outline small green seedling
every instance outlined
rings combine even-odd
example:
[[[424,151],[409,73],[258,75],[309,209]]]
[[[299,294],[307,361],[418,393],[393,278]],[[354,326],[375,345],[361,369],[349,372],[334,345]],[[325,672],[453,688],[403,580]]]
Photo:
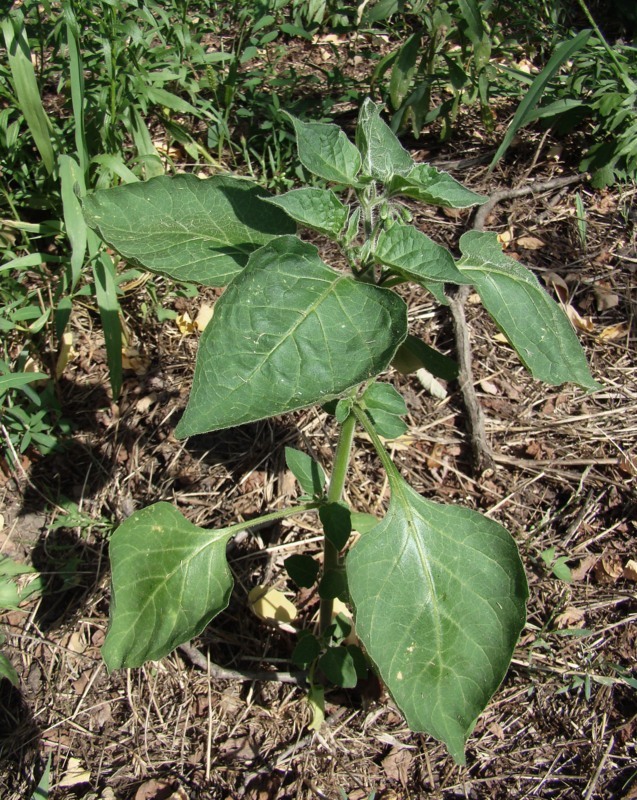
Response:
[[[287,567],[300,586],[315,586],[320,596],[320,630],[300,637],[293,660],[308,669],[315,724],[320,724],[323,691],[318,672],[345,686],[352,686],[371,663],[414,731],[426,731],[445,743],[457,763],[464,763],[464,746],[477,718],[504,677],[525,619],[527,582],[515,541],[501,525],[471,510],[436,503],[418,494],[402,477],[382,442],[404,432],[405,402],[391,384],[376,380],[398,358],[439,374],[450,369],[449,361],[408,333],[406,303],[392,288],[413,281],[445,304],[445,285],[471,284],[532,375],[553,385],[568,381],[595,389],[582,349],[564,313],[526,269],[503,253],[494,233],[469,232],[462,236],[460,260],[412,225],[400,196],[439,206],[464,208],[486,201],[431,165],[415,163],[380,116],[380,108],[368,99],[361,108],[354,145],[337,126],[292,119],[300,158],[306,169],[328,183],[347,188],[356,201],[349,207],[329,188],[302,187],[273,198],[246,180],[223,176],[201,180],[191,175],[163,177],[92,193],[83,200],[86,219],[107,242],[131,262],[170,277],[207,286],[227,286],[201,339],[189,402],[175,432],[181,438],[248,423],[318,404],[331,409],[340,427],[330,476],[306,454],[288,451],[287,460],[305,494],[295,506],[253,519],[253,525],[309,512],[318,514],[325,532],[323,560],[295,559]],[[209,531],[190,523],[174,506],[162,501],[133,514],[114,532],[110,547],[113,590],[110,627],[102,652],[108,668],[135,667],[163,656],[200,633],[227,606],[234,582],[226,558],[227,543],[246,523]],[[365,430],[386,473],[391,495],[387,513],[380,523],[352,512],[342,500],[356,427]],[[297,224],[317,231],[340,245],[349,269],[337,271],[322,260],[316,247],[296,237]],[[362,651],[348,641],[347,623],[332,613],[336,597],[350,605]],[[352,547],[349,539],[354,528],[363,532]]]

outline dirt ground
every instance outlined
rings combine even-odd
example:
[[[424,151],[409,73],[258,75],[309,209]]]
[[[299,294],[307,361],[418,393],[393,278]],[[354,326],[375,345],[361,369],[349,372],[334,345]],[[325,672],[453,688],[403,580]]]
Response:
[[[282,457],[286,444],[313,452],[330,468],[333,422],[317,409],[179,442],[172,433],[186,402],[198,335],[143,314],[149,286],[131,286],[123,302],[130,334],[129,366],[121,398],[114,404],[108,396],[104,349],[94,311],[87,307],[74,318],[75,353],[60,384],[61,400],[75,431],[62,452],[47,458],[25,457],[20,470],[0,475],[1,553],[30,562],[51,578],[43,595],[3,619],[7,653],[21,677],[19,688],[0,683],[0,798],[28,800],[50,757],[52,799],[161,800],[300,798],[378,798],[502,799],[545,798],[600,800],[637,798],[636,598],[637,374],[634,327],[637,298],[636,189],[591,191],[584,182],[563,190],[541,192],[497,204],[486,224],[505,238],[508,253],[529,266],[569,311],[602,389],[592,395],[570,386],[547,388],[530,378],[472,295],[467,305],[477,393],[486,417],[486,435],[497,462],[494,474],[472,475],[463,404],[457,384],[449,384],[445,399],[434,399],[414,377],[395,377],[409,405],[410,433],[391,445],[403,475],[425,496],[475,508],[506,525],[519,544],[530,585],[528,620],[507,677],[467,743],[467,767],[457,767],[442,746],[428,736],[412,733],[378,684],[327,693],[327,721],[320,733],[308,733],[309,712],[302,691],[289,672],[294,635],[267,627],[247,610],[247,593],[257,582],[284,588],[300,610],[299,624],[311,625],[317,613],[316,599],[288,582],[281,563],[290,553],[320,553],[319,528],[311,516],[239,536],[228,553],[236,584],[230,607],[190,647],[140,669],[108,674],[99,654],[109,620],[108,538],[114,526],[134,510],[161,499],[173,502],[195,523],[213,528],[283,506],[298,491]],[[527,137],[492,175],[483,164],[488,145],[468,130],[457,137],[463,150],[416,142],[416,159],[432,160],[477,190],[489,193],[576,172],[566,152],[553,149],[551,141]],[[356,509],[381,515],[389,494],[370,444],[359,435],[346,498]],[[445,352],[454,352],[449,310],[438,308],[422,290],[410,291],[412,330]],[[469,212],[449,213],[412,205],[421,229],[452,247],[470,224]],[[201,305],[213,303],[213,293],[194,299],[179,297],[160,278],[149,279],[168,307],[195,317]],[[586,210],[586,242],[580,240],[574,198],[579,191]],[[559,557],[571,568],[571,582],[556,577],[552,568]],[[78,504],[81,513],[64,520],[65,498]]]

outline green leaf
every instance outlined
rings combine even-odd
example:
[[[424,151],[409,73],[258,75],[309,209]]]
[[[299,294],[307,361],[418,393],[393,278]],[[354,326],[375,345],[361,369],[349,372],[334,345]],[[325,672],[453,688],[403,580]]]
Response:
[[[298,641],[291,656],[292,662],[301,669],[305,669],[320,655],[320,644],[317,638],[308,631],[301,631]]]
[[[407,414],[407,410],[404,399],[391,384],[377,382],[369,386],[361,399],[361,404],[366,410],[378,434],[383,437],[389,439],[397,438],[406,432],[407,426],[400,416]]]
[[[312,719],[308,726],[309,730],[319,731],[325,719],[324,688],[319,685],[311,684],[307,696],[307,701],[312,714]]]
[[[458,269],[451,253],[444,247],[438,244],[413,226],[396,223],[380,234],[374,254],[374,258],[406,278],[417,282],[426,281],[436,281],[460,284],[469,282]]]
[[[463,257],[458,263],[459,268],[476,289],[486,309],[509,340],[523,363],[535,378],[556,385],[569,381],[588,389],[596,389],[600,387],[591,377],[584,352],[568,319],[558,304],[549,297],[532,273],[517,262],[503,253],[495,233],[471,231],[463,235],[459,241]]]
[[[326,476],[324,471],[320,464],[313,459],[307,454],[293,448],[285,447],[285,457],[287,466],[294,475],[304,492],[310,496],[319,496],[323,493],[326,481]]]
[[[370,514],[362,512],[352,512],[351,517],[352,529],[361,534],[365,534],[374,528],[378,524],[379,520],[374,516]]]
[[[8,390],[19,388],[33,382],[44,380],[48,380],[49,376],[44,373],[36,372],[34,373],[9,373],[0,375],[0,399]]]
[[[52,127],[41,100],[22,12],[16,9],[4,17],[1,22],[7,53],[8,63],[19,108],[22,113],[48,173],[53,174],[55,167],[55,157]]]
[[[407,175],[414,167],[414,163],[410,155],[402,146],[393,131],[380,117],[381,107],[375,104],[371,99],[367,98],[361,107],[356,132],[356,142],[362,157],[362,169],[365,174],[386,184],[395,175]]]
[[[75,192],[76,185],[83,192],[84,188],[84,176],[77,162],[69,156],[61,155],[58,160],[61,185],[61,193],[65,228],[67,236],[71,245],[71,279],[69,292],[75,287],[81,276],[87,245],[87,225],[82,214],[82,209],[80,201]]]
[[[411,35],[401,47],[396,58],[391,74],[389,91],[392,107],[397,110],[402,103],[411,87],[412,80],[416,72],[419,63],[422,58],[421,34],[418,32]]]
[[[413,335],[408,335],[405,341],[400,345],[392,362],[392,366],[402,374],[409,374],[414,372],[423,367],[434,376],[448,381],[455,380],[458,375],[458,365],[454,360],[441,353]]]
[[[295,130],[299,160],[312,173],[329,181],[350,186],[358,185],[357,176],[361,168],[361,157],[357,149],[337,125],[312,122],[306,123],[286,113],[293,124]]]
[[[447,173],[427,164],[419,164],[406,176],[396,176],[390,183],[388,188],[390,196],[403,195],[417,199],[430,204],[442,207],[459,208],[464,208],[485,203],[489,199],[466,188]]]
[[[18,686],[19,682],[19,678],[17,672],[8,658],[4,653],[0,652],[0,678],[7,678],[14,686]]]
[[[351,534],[351,513],[349,507],[345,504],[341,502],[331,502],[320,506],[319,511],[319,517],[326,537],[334,546],[338,551],[344,548]]]
[[[337,686],[344,688],[353,688],[357,685],[358,679],[356,664],[352,655],[346,647],[340,646],[329,648],[318,661],[318,666],[330,682]]]
[[[186,519],[169,503],[159,502],[133,514],[113,534],[110,544],[110,556],[112,575],[111,622],[101,654],[109,670],[125,667],[137,667],[149,660],[161,659],[179,645],[198,635],[215,616],[227,607],[233,582],[226,558],[226,545],[231,534],[224,530],[213,531],[201,529]]]
[[[466,33],[471,42],[476,46],[480,44],[483,38],[485,31],[479,7],[476,0],[458,0],[458,4],[463,18],[466,23]]]
[[[592,32],[589,28],[577,34],[574,38],[559,44],[544,68],[534,80],[527,93],[520,103],[502,141],[489,166],[491,171],[508,149],[518,130],[526,125],[532,120],[535,108],[541,99],[548,84],[563,65],[569,61],[577,51],[584,47]]]
[[[95,284],[95,293],[100,315],[105,341],[110,382],[114,398],[118,398],[122,383],[122,333],[120,319],[120,309],[116,286],[115,266],[111,257],[107,252],[101,251],[97,255],[93,263],[93,272]],[[90,230],[91,237],[96,240],[95,234]]]
[[[347,557],[346,566],[350,596],[354,606],[357,634],[412,730],[425,731],[444,742],[457,763],[464,763],[464,744],[478,716],[503,679],[525,619],[525,603],[528,593],[523,567],[514,540],[499,524],[467,509],[436,504],[416,494],[393,468],[390,477],[391,499],[386,517],[376,528],[362,536]]]
[[[395,293],[369,284],[360,283],[330,268],[320,259],[316,248],[293,237],[280,237],[256,252],[245,269],[229,286],[216,305],[215,315],[204,331],[199,348],[192,392],[185,413],[176,430],[178,438],[254,421],[322,402],[338,395],[383,371],[407,333],[406,305]]]
[[[264,201],[265,192],[248,181],[224,176],[216,176],[203,180],[189,174],[171,177],[161,176],[145,182],[133,183],[95,192],[83,199],[83,208],[88,224],[97,229],[101,237],[132,263],[182,282],[193,282],[209,286],[223,286],[242,270],[252,252],[279,234],[294,233],[295,225],[284,212]]]
[[[315,230],[324,235],[336,240],[346,224],[349,212],[349,208],[341,202],[333,191],[316,188],[299,188],[271,198],[267,198],[268,202],[280,207],[294,220],[301,225]]]
[[[340,566],[336,568],[327,570],[323,575],[319,583],[318,590],[319,597],[323,599],[333,599],[338,598],[344,602],[347,602],[349,598],[347,584],[347,578],[344,567]]]
[[[308,588],[312,587],[317,579],[319,571],[319,564],[312,556],[296,554],[285,559],[284,566],[289,576],[299,587]]]

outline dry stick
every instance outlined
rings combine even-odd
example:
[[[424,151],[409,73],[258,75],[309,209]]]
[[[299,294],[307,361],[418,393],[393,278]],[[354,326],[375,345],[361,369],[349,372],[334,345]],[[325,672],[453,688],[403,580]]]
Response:
[[[479,476],[495,468],[494,456],[487,441],[482,410],[477,398],[474,382],[469,334],[465,313],[465,306],[470,290],[470,286],[461,286],[448,298],[453,321],[459,369],[459,383],[467,415],[467,428],[470,440],[473,473]],[[498,203],[505,200],[550,191],[583,181],[586,174],[555,178],[544,182],[532,184],[515,189],[508,189],[495,192],[485,204],[479,207],[473,221],[472,230],[484,231],[486,219]]]
[[[212,678],[222,680],[242,680],[270,681],[282,683],[288,683],[305,686],[307,673],[301,671],[292,673],[291,672],[262,670],[258,671],[234,670],[221,667],[209,661],[199,649],[189,643],[178,646],[179,651],[184,654],[193,665],[209,673]]]

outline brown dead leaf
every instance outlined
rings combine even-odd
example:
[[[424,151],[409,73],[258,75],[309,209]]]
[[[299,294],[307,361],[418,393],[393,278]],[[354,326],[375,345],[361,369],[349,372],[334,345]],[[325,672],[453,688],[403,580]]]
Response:
[[[568,606],[561,614],[556,617],[555,622],[557,628],[560,629],[579,628],[583,626],[585,619],[585,614],[583,611],[572,606]]]
[[[571,577],[574,582],[582,581],[598,561],[598,556],[594,555],[590,555],[583,558],[576,567],[571,569]]]
[[[390,780],[399,781],[405,788],[408,781],[408,775],[409,769],[413,760],[413,755],[409,750],[401,747],[393,747],[387,756],[382,760],[382,767],[385,773]]]
[[[622,577],[627,580],[637,581],[637,561],[630,559],[625,565],[622,573]]]
[[[516,240],[516,244],[520,247],[524,249],[531,250],[538,250],[543,248],[546,246],[544,241],[534,236],[521,236]]]
[[[144,416],[149,410],[157,401],[157,396],[154,392],[139,399],[136,404],[136,411]]]
[[[619,556],[615,554],[610,554],[599,559],[596,563],[593,570],[594,575],[599,583],[607,584],[616,582],[623,575],[623,568]]]
[[[426,460],[427,467],[431,470],[439,468],[443,465],[443,455],[445,451],[445,445],[441,443],[435,443]]]
[[[591,317],[582,317],[579,313],[572,305],[568,304],[563,307],[569,319],[575,328],[587,332],[592,332],[595,327],[594,323]]]
[[[603,340],[614,340],[623,338],[627,336],[631,327],[628,322],[621,322],[606,327],[598,334],[598,339]]]
[[[150,365],[150,360],[147,356],[142,356],[138,348],[133,346],[129,346],[122,349],[122,365],[123,369],[133,371],[136,375],[141,376],[146,374]]]
[[[220,745],[220,752],[227,760],[253,761],[259,754],[259,747],[249,734],[244,736],[238,737],[226,740]]]
[[[484,379],[479,382],[482,389],[485,393],[492,395],[499,395],[500,393],[498,386],[494,382]]]
[[[143,783],[137,790],[134,800],[188,800],[188,796],[183,788],[179,786],[176,781],[171,782],[164,780],[158,780],[152,779]]]
[[[597,310],[601,312],[616,307],[619,303],[620,299],[618,294],[612,291],[609,285],[605,283],[598,283],[593,288],[593,292],[595,296]]]

